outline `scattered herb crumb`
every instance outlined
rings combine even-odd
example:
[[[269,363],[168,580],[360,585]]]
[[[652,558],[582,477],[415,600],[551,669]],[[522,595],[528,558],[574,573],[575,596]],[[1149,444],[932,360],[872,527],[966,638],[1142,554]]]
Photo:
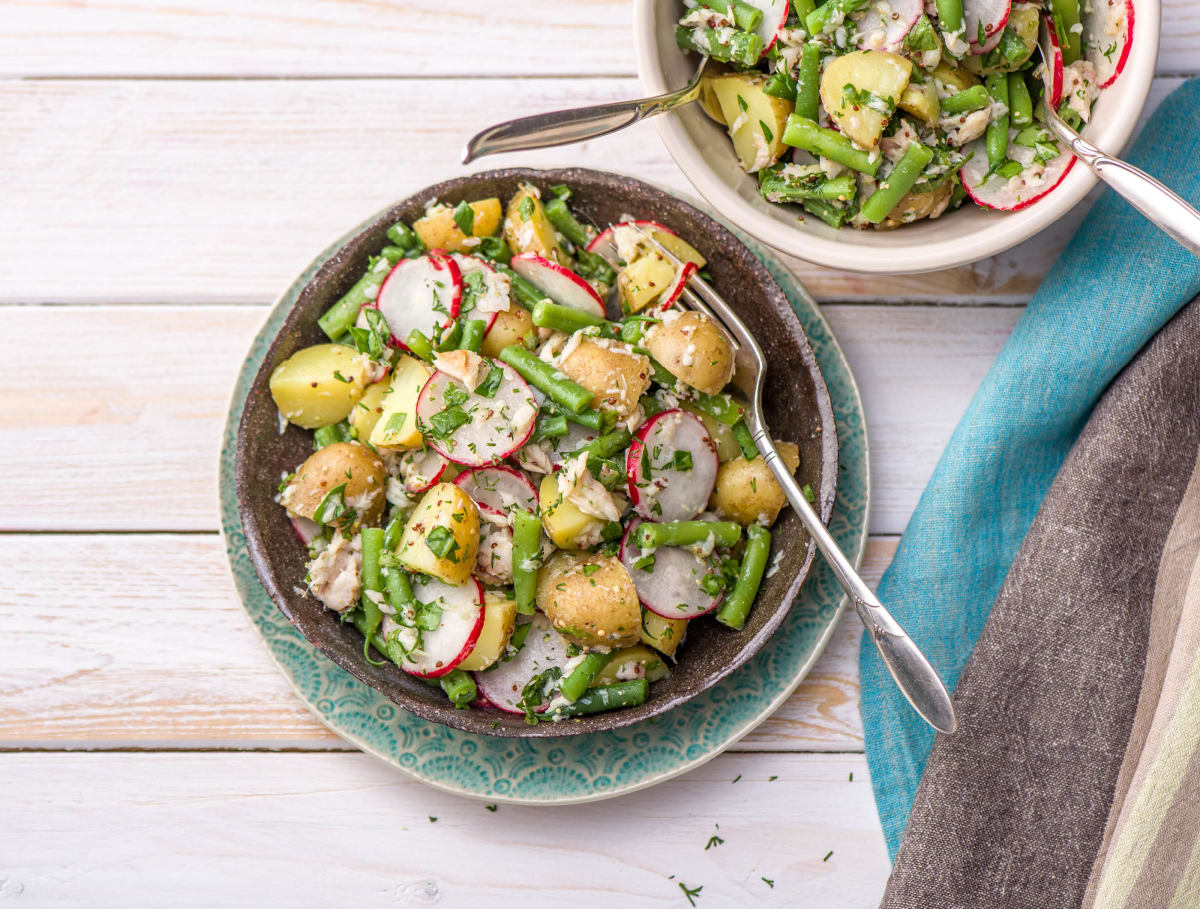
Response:
[[[761,880],[763,880],[769,887],[773,889],[774,885],[774,881],[772,879],[768,879],[762,876]]]
[[[438,818],[434,816],[429,816],[429,822],[433,823],[437,822]]]
[[[741,779],[742,775],[740,774],[732,780],[731,783],[735,783],[739,781]]]
[[[705,851],[709,850],[709,849],[722,844],[725,842],[723,838],[717,835],[712,835],[709,839],[705,847]]]
[[[849,772],[849,776],[848,781],[851,782],[853,781],[853,771]]]
[[[826,862],[833,854],[833,850],[830,850],[824,857],[821,861]]]
[[[778,775],[773,775],[769,777],[769,781],[774,781],[778,779]]]
[[[490,804],[486,806],[487,810],[493,813],[497,811],[498,806],[495,804]]]
[[[688,888],[683,882],[678,882],[678,885],[683,892],[689,903],[694,907],[696,905],[694,897],[698,897],[703,888],[703,885],[697,887],[693,889]]]

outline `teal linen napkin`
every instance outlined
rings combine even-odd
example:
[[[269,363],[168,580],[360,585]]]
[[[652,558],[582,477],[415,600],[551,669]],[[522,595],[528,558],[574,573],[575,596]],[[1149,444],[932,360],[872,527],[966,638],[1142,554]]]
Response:
[[[953,689],[990,612],[1015,555],[1058,470],[1093,407],[1112,379],[1179,309],[1200,292],[1200,262],[1150,223],[1110,190],[1103,195],[1038,290],[954,432],[909,523],[877,592]],[[860,659],[865,750],[889,855],[895,857],[934,736],[896,688],[871,643],[864,636]],[[1175,90],[1152,116],[1128,154],[1128,160],[1160,179],[1194,204],[1200,203],[1200,79],[1192,79]]]

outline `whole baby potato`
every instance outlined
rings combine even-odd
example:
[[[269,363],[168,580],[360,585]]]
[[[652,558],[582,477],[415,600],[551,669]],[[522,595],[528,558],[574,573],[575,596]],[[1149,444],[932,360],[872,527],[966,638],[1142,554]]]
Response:
[[[761,456],[750,461],[741,456],[720,465],[710,503],[711,508],[727,518],[743,525],[758,523],[769,527],[777,518],[780,511],[787,503],[786,496]],[[777,442],[776,447],[782,460],[793,475],[799,464],[799,450],[796,444],[789,442]]]
[[[711,319],[702,313],[691,311],[680,313],[669,311],[663,314],[663,320],[649,329],[643,339],[644,346],[661,365],[686,384],[704,393],[713,394],[719,393],[731,379],[734,370],[733,349],[723,330]]]
[[[269,388],[279,412],[290,422],[307,429],[314,429],[340,422],[349,415],[366,390],[370,365],[368,358],[345,345],[328,342],[301,349],[278,365],[271,374]]]
[[[636,353],[626,344],[613,340],[584,338],[560,363],[561,372],[594,394],[597,409],[614,411],[621,416],[627,416],[637,408],[640,398],[650,384],[650,365],[646,356]]]
[[[366,447],[356,442],[340,442],[326,446],[315,452],[299,467],[282,492],[280,501],[292,514],[312,519],[319,505],[333,489],[345,483],[343,497],[346,505],[355,511],[356,516],[350,528],[378,525],[385,507],[387,472],[382,461]]]
[[[641,632],[641,608],[633,582],[623,564],[615,556],[561,552],[554,555],[539,573],[535,602],[558,632],[569,640],[589,648],[613,648],[630,646],[638,642]]]

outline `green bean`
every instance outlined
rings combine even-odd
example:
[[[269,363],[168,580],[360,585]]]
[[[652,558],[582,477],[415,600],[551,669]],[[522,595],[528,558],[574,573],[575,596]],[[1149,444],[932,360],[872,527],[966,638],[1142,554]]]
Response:
[[[397,246],[389,245],[383,247],[380,254],[385,259],[393,266],[398,263],[401,259],[405,258],[405,250]]]
[[[791,9],[801,24],[806,28],[806,22],[807,16],[813,12],[816,8],[815,0],[792,0]]]
[[[735,630],[742,628],[759,589],[765,571],[771,544],[771,532],[754,523],[747,530],[747,540],[736,584],[716,614],[717,622]]]
[[[617,275],[615,270],[603,256],[578,248],[575,255],[576,261],[576,273],[590,282],[602,284],[610,287],[615,283]]]
[[[532,309],[532,320],[535,325],[569,333],[593,326],[610,326],[603,317],[593,315],[584,311],[554,303],[545,299],[537,302]],[[608,333],[614,334],[620,331],[614,324]]]
[[[629,316],[620,323],[620,339],[626,343],[637,346],[642,340],[645,333],[650,325],[655,324],[660,320],[644,316]]]
[[[416,329],[412,329],[404,342],[406,346],[412,354],[427,362],[432,362],[435,353],[432,343],[423,333]]]
[[[502,237],[484,237],[475,250],[477,254],[489,260],[502,265],[507,266],[513,255],[511,249]]]
[[[645,678],[625,681],[588,689],[577,701],[556,708],[548,713],[555,717],[566,717],[584,715],[614,709],[626,708],[640,705],[647,700],[649,693],[649,684]]]
[[[796,72],[795,113],[812,121],[816,121],[819,113],[820,47],[816,42],[808,41],[802,48]]]
[[[884,220],[900,201],[913,187],[933,157],[933,150],[918,141],[913,141],[908,146],[889,174],[882,180],[873,194],[863,203],[861,211],[863,218],[872,223],[878,223]]]
[[[367,661],[380,666],[369,656],[370,640],[382,623],[382,612],[378,602],[371,594],[380,597],[383,592],[380,571],[380,556],[383,551],[385,532],[380,528],[363,528],[361,532],[361,579],[362,595],[361,602],[366,628],[363,653]]]
[[[762,38],[756,33],[737,30],[730,31],[723,43],[721,32],[704,26],[677,26],[675,34],[676,44],[683,50],[693,51],[710,57],[717,62],[733,62],[749,66],[755,64],[761,55],[763,45]]]
[[[804,19],[805,27],[810,36],[814,37],[823,32],[828,28],[832,31],[850,13],[858,11],[867,6],[870,0],[829,0],[811,12]]]
[[[379,289],[389,272],[389,268],[378,268],[378,262],[385,261],[380,259],[337,301],[318,319],[318,324],[330,339],[336,341],[344,335],[357,319],[362,306],[377,297]]]
[[[1022,72],[1008,73],[1008,89],[1011,124],[1015,127],[1022,128],[1030,126],[1033,122],[1033,109],[1032,98]]]
[[[820,155],[850,168],[873,176],[879,168],[880,158],[877,153],[874,157],[852,145],[850,138],[834,130],[820,127],[814,120],[792,113],[787,119],[782,141],[788,145],[801,148],[815,155]]]
[[[612,658],[612,652],[605,653],[594,651],[586,654],[578,665],[561,682],[559,686],[559,694],[569,702],[575,702],[582,696],[595,680],[596,676],[601,672]]]
[[[587,458],[587,467],[590,473],[607,489],[611,491],[625,486],[627,481],[623,463],[616,460],[589,454]]]
[[[963,8],[963,0],[936,0],[937,13],[941,31],[945,35],[958,34],[961,40],[966,41]]]
[[[794,102],[796,98],[797,84],[785,71],[778,70],[771,74],[764,84],[762,89],[765,94],[785,100]]]
[[[540,413],[537,418],[532,439],[535,442],[547,438],[556,438],[566,435],[569,430],[568,422],[565,416],[561,414],[554,414]]]
[[[321,427],[314,431],[314,450],[318,450],[329,445],[344,441],[348,441],[351,437],[349,424],[345,421]]]
[[[547,297],[529,281],[516,273],[506,265],[497,263],[497,270],[507,275],[510,279],[510,286],[513,299],[527,309],[532,309],[537,302]]]
[[[696,408],[720,422],[732,427],[742,420],[744,413],[744,408],[738,404],[727,394],[719,394],[715,395],[700,393],[692,402]]]
[[[464,321],[458,348],[478,353],[481,351],[483,339],[487,325],[486,321],[473,319]]]
[[[368,627],[366,618],[361,609],[353,609],[348,614],[349,619],[364,636],[364,648],[372,646],[396,665],[400,666],[403,659],[403,653],[392,647],[378,631],[370,632]],[[382,665],[372,660],[368,657],[369,661],[376,665]]]
[[[618,429],[600,436],[585,445],[580,451],[586,451],[591,455],[601,458],[607,458],[627,448],[632,440],[632,435],[628,430]]]
[[[472,677],[465,671],[458,669],[454,669],[438,679],[440,686],[456,708],[467,709],[477,696],[477,687]]]
[[[1003,73],[994,73],[987,76],[985,81],[988,93],[993,100],[1005,106],[1006,110],[1002,116],[996,117],[988,124],[986,135],[986,145],[989,167],[994,170],[1006,160],[1009,136],[1009,116],[1007,109],[1009,101],[1007,76]]]
[[[454,319],[448,328],[442,330],[441,338],[434,348],[437,352],[443,352],[458,349],[459,343],[463,333],[463,320]]]
[[[980,84],[956,93],[941,101],[941,110],[943,114],[952,115],[969,113],[987,107],[990,101],[986,88]]]
[[[742,452],[743,457],[750,462],[759,456],[759,452],[747,425],[744,420],[740,420],[732,426],[732,430],[734,438]]]
[[[719,11],[732,18],[737,28],[747,32],[754,31],[762,21],[762,11],[741,0],[701,0],[702,5]]]
[[[730,521],[712,521],[692,520],[656,523],[647,521],[640,524],[634,532],[633,543],[640,549],[651,549],[663,546],[682,547],[705,543],[711,535],[717,546],[726,547],[734,546],[741,539],[741,529],[738,524]]]
[[[797,202],[807,199],[820,199],[828,201],[843,201],[854,196],[857,190],[857,184],[853,174],[845,173],[833,178],[827,177],[815,170],[811,173],[799,176],[788,176],[781,173],[782,167],[765,168],[759,172],[760,192],[770,202]]]
[[[539,358],[533,353],[518,345],[511,345],[500,352],[499,358],[512,367],[528,382],[541,390],[554,402],[572,413],[582,413],[593,400],[594,394],[572,380],[555,367]]]
[[[1049,6],[1050,16],[1056,31],[1063,55],[1063,65],[1069,65],[1079,59],[1082,51],[1081,42],[1081,33],[1073,28],[1080,23],[1080,0],[1050,0]]]
[[[568,421],[585,427],[602,434],[611,431],[615,425],[617,417],[615,411],[601,411],[593,409],[588,409],[578,413],[567,412],[563,414]]]
[[[386,233],[388,238],[398,247],[404,250],[419,255],[425,251],[424,245],[416,233],[406,224],[401,220],[389,227]]]
[[[801,201],[801,205],[805,210],[819,218],[833,228],[840,228],[851,214],[849,210],[820,199],[806,199]]]
[[[531,616],[535,610],[535,598],[539,566],[541,558],[541,543],[542,527],[540,519],[533,513],[523,510],[515,510],[512,514],[513,540],[513,587],[518,613]]]
[[[414,596],[409,575],[404,569],[394,567],[386,569],[385,582],[389,604],[398,612],[414,602]]]
[[[574,245],[579,248],[586,248],[591,239],[585,227],[573,216],[564,200],[555,196],[544,204],[544,210],[547,217],[555,228]]]
[[[406,523],[398,513],[388,522],[384,533],[383,548],[385,552],[394,553],[398,545]]]

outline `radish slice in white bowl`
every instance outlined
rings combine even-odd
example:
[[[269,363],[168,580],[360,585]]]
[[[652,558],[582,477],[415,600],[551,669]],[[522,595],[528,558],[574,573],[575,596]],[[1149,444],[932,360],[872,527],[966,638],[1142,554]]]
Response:
[[[1059,156],[1052,159],[1042,168],[1033,161],[1037,150],[1009,143],[1008,157],[1024,165],[1025,169],[1019,176],[1008,178],[994,174],[988,176],[989,167],[985,139],[979,139],[965,147],[963,151],[974,154],[962,168],[961,176],[964,189],[973,200],[983,207],[1001,211],[1017,211],[1034,203],[1058,186],[1075,163],[1076,158],[1059,143]]]
[[[980,55],[995,47],[999,42],[1011,11],[1011,0],[965,0],[963,5],[965,28],[965,36],[970,43],[971,54]],[[982,30],[983,40],[979,39]]]
[[[656,414],[639,429],[629,449],[626,464],[630,497],[638,514],[653,521],[670,521],[689,520],[703,511],[711,495],[719,465],[715,444],[699,418],[684,410],[674,409]]]
[[[1087,0],[1082,7],[1083,34],[1087,59],[1092,63],[1096,71],[1096,86],[1101,89],[1109,87],[1121,73],[1128,59],[1131,47],[1135,20],[1133,0]]]
[[[410,495],[416,495],[424,492],[440,481],[449,463],[443,455],[431,448],[407,450],[400,457],[399,468],[406,493]]]
[[[440,609],[440,620],[435,630],[420,630],[420,647],[410,651],[402,661],[402,668],[411,674],[427,678],[436,678],[447,674],[466,658],[477,642],[485,617],[484,592],[481,584],[473,576],[464,584],[456,587],[435,579],[419,580],[413,582],[413,595],[420,603],[433,605]],[[415,631],[386,617],[382,630],[385,636],[397,630],[402,640],[406,632],[416,638]]]
[[[458,264],[447,255],[434,251],[424,256],[399,261],[385,279],[375,301],[375,306],[384,317],[391,332],[393,345],[409,350],[405,342],[410,332],[417,330],[430,337],[450,324],[459,314],[462,294],[462,277]]]
[[[1035,68],[1034,72],[1042,77],[1041,66],[1046,65],[1049,69],[1049,105],[1056,110],[1061,102],[1064,82],[1064,57],[1056,32],[1047,18],[1043,17],[1040,27],[1040,32],[1039,42],[1042,48],[1049,50],[1049,60]]]
[[[525,624],[529,626],[520,649],[509,660],[498,662],[487,670],[473,673],[478,688],[490,704],[507,713],[521,714],[525,711],[518,705],[525,685],[535,676],[555,667],[562,669],[568,661],[566,642],[542,613],[537,612],[528,623],[518,623],[517,631]],[[534,709],[536,713],[545,712],[546,702]]]
[[[439,369],[428,380],[418,396],[416,412],[418,426],[428,445],[453,463],[470,467],[492,464],[512,454],[525,443],[533,432],[538,411],[538,405],[528,386],[516,371],[506,363],[479,358],[482,362],[478,383],[472,391],[458,379]]]
[[[587,281],[574,272],[534,253],[522,253],[512,258],[510,266],[515,273],[528,281],[555,303],[603,318],[605,312],[604,302]]]
[[[538,493],[532,482],[520,471],[505,464],[466,469],[455,478],[454,483],[475,502],[480,511],[497,516],[510,514],[519,509],[536,513],[538,506]]]
[[[649,610],[667,619],[692,619],[714,610],[723,599],[723,593],[710,594],[700,586],[705,576],[716,574],[719,570],[687,547],[659,547],[648,553],[641,550],[633,543],[632,535],[641,521],[636,519],[629,523],[620,545],[619,557],[633,581],[640,601]]]
[[[890,5],[873,3],[859,16],[855,16],[857,26],[854,43],[861,49],[885,50],[892,51],[899,47],[908,33],[920,18],[924,11],[924,0],[890,0]]]

